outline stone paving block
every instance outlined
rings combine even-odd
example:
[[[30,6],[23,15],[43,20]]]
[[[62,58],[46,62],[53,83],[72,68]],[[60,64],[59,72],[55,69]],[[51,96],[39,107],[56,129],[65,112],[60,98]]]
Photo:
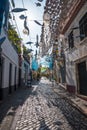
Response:
[[[59,91],[58,89],[59,94],[55,92],[54,91],[52,87],[50,86],[50,82],[47,80],[46,82],[42,80],[41,80],[34,91],[34,94],[31,90],[31,93],[25,90],[22,91],[22,93],[20,93],[20,99],[24,97],[28,97],[24,99],[22,105],[19,105],[17,110],[15,114],[15,117],[12,124],[11,130],[86,130],[87,128],[87,118],[70,104],[69,103],[66,99],[61,96]],[[13,100],[16,102],[17,99]],[[0,129],[1,130],[6,130],[4,129]],[[6,119],[8,118],[5,119],[8,121],[10,121]],[[8,128],[7,130],[9,130]],[[19,99],[19,96],[18,97]],[[5,122],[4,123],[5,125]]]

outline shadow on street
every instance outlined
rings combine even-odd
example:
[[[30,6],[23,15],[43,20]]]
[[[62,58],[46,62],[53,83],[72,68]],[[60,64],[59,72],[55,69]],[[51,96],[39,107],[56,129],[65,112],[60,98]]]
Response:
[[[14,117],[17,110],[20,106],[22,106],[27,99],[27,97],[28,99],[30,95],[34,95],[36,93],[34,92],[33,91],[34,88],[32,86],[31,88],[25,87],[21,87],[19,88],[14,92],[10,95],[8,95],[8,97],[1,102],[0,105],[0,126],[1,126],[3,119],[4,121],[7,116],[9,119],[10,116]],[[39,82],[35,81],[31,84],[34,85],[38,85],[38,83]]]

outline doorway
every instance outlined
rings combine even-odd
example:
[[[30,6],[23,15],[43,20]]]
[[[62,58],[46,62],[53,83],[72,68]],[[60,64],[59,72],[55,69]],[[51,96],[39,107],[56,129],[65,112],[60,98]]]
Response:
[[[17,67],[15,67],[14,78],[14,89],[16,92],[16,76],[17,72],[15,71],[17,71]]]
[[[3,85],[2,87],[3,76],[4,64],[4,58],[1,58],[0,67],[0,100],[4,99],[3,98]]]
[[[87,96],[87,74],[86,65],[86,61],[82,62],[78,64],[78,69],[79,83],[79,90],[80,94],[85,95],[83,96]]]

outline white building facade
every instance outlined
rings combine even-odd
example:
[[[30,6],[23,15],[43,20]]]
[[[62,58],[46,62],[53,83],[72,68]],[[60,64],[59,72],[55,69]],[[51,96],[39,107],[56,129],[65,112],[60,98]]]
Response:
[[[18,75],[19,69],[19,63],[18,54],[14,48],[11,44],[7,37],[7,36],[2,29],[2,35],[1,33],[0,38],[4,37],[5,36],[6,38],[2,44],[1,47],[2,51],[1,52],[1,57],[0,72],[0,100],[1,100],[7,96],[9,94],[10,94],[17,89],[18,86],[19,76],[18,77],[19,73]]]
[[[21,71],[22,69],[21,78],[21,86],[27,86],[30,72],[30,63],[24,56],[23,58],[22,64]]]
[[[67,89],[71,92],[73,92],[81,96],[87,96],[87,1],[86,1],[83,0],[78,2],[77,0],[75,7],[76,6],[74,14],[76,13],[76,16],[72,15],[71,18],[71,20],[73,16],[73,20],[70,23],[64,34],[65,38],[67,38],[67,40],[65,42],[66,46],[67,46],[65,50],[66,66],[66,83]],[[82,4],[81,2],[82,2],[84,3]]]

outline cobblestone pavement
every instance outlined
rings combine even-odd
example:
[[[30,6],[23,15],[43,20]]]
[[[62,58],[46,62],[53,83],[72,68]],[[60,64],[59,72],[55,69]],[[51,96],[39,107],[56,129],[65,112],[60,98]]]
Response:
[[[61,90],[62,88],[58,86],[59,91],[60,89],[60,94],[56,93],[53,91],[55,87],[53,88],[51,81],[50,83],[47,79],[43,79],[38,83],[40,84],[33,85],[33,88],[31,89],[24,89],[20,90],[13,95],[8,101],[0,107],[0,121],[2,121],[1,125],[0,126],[0,130],[87,130],[87,117],[85,116],[81,113],[76,108],[72,107],[66,99],[61,96]],[[13,116],[14,117],[14,121],[13,118]],[[15,118],[14,116],[15,115]]]
[[[77,110],[70,105],[65,99],[61,98],[61,96],[53,92],[53,90],[51,86],[51,83],[47,80],[42,79],[39,85],[34,86],[34,88],[32,91],[31,95],[26,99],[24,103],[17,112],[12,126],[11,130],[86,130],[87,128],[87,118],[83,115]]]

